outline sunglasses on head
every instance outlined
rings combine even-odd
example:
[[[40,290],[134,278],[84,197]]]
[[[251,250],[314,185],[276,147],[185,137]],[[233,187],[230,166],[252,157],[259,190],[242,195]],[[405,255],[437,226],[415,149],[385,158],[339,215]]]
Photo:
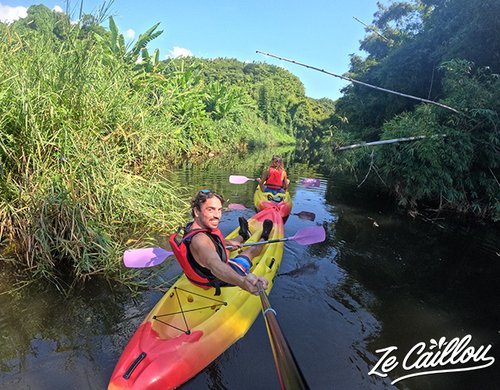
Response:
[[[214,191],[209,189],[201,189],[203,190],[199,190],[193,201],[196,200],[199,202],[204,202],[208,199],[213,197],[217,197],[221,202],[221,203],[225,203],[223,197]]]
[[[208,189],[201,189],[203,190],[199,190],[198,193],[199,194],[209,195],[212,194],[219,196],[215,191]]]

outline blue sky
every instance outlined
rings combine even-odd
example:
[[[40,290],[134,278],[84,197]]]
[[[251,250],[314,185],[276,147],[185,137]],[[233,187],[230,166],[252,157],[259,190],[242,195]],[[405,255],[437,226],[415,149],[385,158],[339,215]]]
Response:
[[[365,36],[365,27],[353,18],[355,17],[369,25],[377,9],[376,0],[253,0],[177,0],[149,1],[115,0],[111,7],[111,12],[121,32],[132,40],[159,21],[163,34],[150,44],[150,50],[159,48],[162,59],[182,53],[189,53],[197,57],[210,58],[220,57],[235,58],[241,61],[257,61],[282,66],[300,78],[306,89],[306,95],[315,98],[327,97],[335,100],[341,95],[340,89],[347,85],[346,81],[306,68],[258,54],[256,50],[267,52],[314,66],[336,74],[342,74],[348,70],[350,53],[364,54],[359,49],[359,41]],[[0,0],[0,20],[5,21],[22,15],[26,8],[33,4],[43,4],[51,9],[66,10],[66,1],[39,0],[35,1],[13,0]],[[84,13],[94,13],[103,2],[95,0],[84,0]],[[81,1],[72,0],[70,4],[70,11],[76,16]]]

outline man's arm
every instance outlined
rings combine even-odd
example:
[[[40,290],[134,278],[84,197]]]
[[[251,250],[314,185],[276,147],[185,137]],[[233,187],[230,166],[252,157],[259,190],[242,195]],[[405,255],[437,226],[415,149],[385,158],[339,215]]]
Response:
[[[201,265],[211,271],[214,276],[220,280],[239,287],[253,294],[258,294],[258,290],[255,284],[259,281],[263,284],[265,289],[267,286],[267,280],[264,279],[251,274],[244,276],[238,274],[227,264],[221,261],[214,244],[208,236],[204,234],[197,234],[192,239],[190,249],[196,261]]]

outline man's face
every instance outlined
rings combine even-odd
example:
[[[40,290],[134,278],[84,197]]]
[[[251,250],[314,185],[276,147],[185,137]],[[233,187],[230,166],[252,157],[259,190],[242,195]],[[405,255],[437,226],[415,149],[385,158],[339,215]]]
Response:
[[[216,196],[211,198],[207,199],[207,201],[201,205],[201,209],[194,208],[195,218],[198,224],[203,228],[216,229],[218,226],[222,213],[222,205],[220,201]]]

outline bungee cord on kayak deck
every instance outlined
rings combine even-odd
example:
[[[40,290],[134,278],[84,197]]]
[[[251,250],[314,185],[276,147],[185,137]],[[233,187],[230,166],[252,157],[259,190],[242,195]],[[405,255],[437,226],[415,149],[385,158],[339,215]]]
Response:
[[[185,315],[186,313],[204,310],[206,309],[217,310],[216,308],[223,306],[227,306],[228,303],[215,298],[209,297],[178,287],[174,287],[174,291],[170,294],[170,298],[176,297],[179,305],[180,311],[163,314],[159,314],[152,317],[152,319],[182,332],[188,335],[192,332],[191,331]],[[188,302],[192,302],[193,298],[192,298],[191,294],[212,301],[217,302],[217,304],[211,304],[211,305],[187,310],[183,310],[182,304],[178,292],[178,290],[182,291],[188,294]],[[160,317],[173,316],[181,313],[185,324],[186,330],[177,327],[169,323],[159,319]]]

